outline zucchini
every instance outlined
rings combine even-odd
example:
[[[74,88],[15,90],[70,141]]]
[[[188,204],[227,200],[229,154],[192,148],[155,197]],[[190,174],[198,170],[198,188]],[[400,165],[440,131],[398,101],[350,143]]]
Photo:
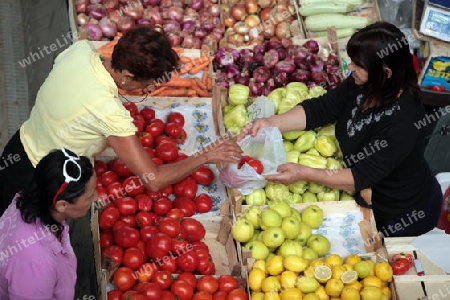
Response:
[[[338,0],[334,1],[326,0],[299,0],[299,4],[302,6],[313,5],[313,4],[322,3],[344,3],[348,4],[355,5],[355,6],[365,4],[367,0]]]
[[[353,28],[357,29],[366,27],[367,25],[372,24],[370,20],[366,18],[357,16],[351,16],[340,14],[320,14],[318,15],[309,16],[305,18],[305,26],[307,30],[315,32],[320,31],[326,31],[328,27],[334,26],[336,29]]]
[[[342,29],[336,29],[336,34],[337,38],[342,38],[347,37],[353,35],[356,31],[356,29],[354,28],[346,28]],[[316,37],[326,37],[327,35],[327,31],[319,31],[317,32],[314,33],[318,36]]]
[[[350,11],[354,8],[354,5],[353,5],[346,3],[313,3],[309,5],[304,5],[299,8],[299,13],[304,17],[320,14],[327,13],[346,13]]]

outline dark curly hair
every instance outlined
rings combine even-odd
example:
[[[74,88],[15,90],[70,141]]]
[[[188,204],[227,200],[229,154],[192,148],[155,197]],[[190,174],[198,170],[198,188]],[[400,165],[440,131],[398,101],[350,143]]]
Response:
[[[358,31],[352,36],[347,44],[347,52],[353,63],[362,68],[368,72],[368,81],[361,87],[365,91],[366,101],[366,106],[374,100],[376,104],[375,108],[382,108],[396,101],[398,95],[401,90],[407,91],[416,97],[417,100],[421,101],[421,91],[418,84],[418,78],[413,66],[413,59],[411,54],[408,40],[402,32],[395,26],[386,22],[377,22]],[[388,79],[386,67],[392,70],[392,76]]]
[[[32,179],[26,188],[20,194],[16,201],[16,206],[19,211],[24,222],[29,223],[35,223],[39,220],[45,225],[51,226],[54,225],[61,226],[53,218],[51,214],[51,209],[53,205],[53,199],[60,187],[64,183],[63,168],[64,164],[67,158],[61,150],[53,150],[43,158],[40,161],[37,165]],[[85,193],[86,187],[94,172],[92,164],[88,158],[84,156],[80,156],[78,163],[81,169],[81,176],[79,180],[70,182],[56,200],[64,199],[66,201],[73,204],[77,201],[79,197]],[[74,163],[69,161],[66,165],[66,171],[68,175],[76,178],[79,174],[79,170]],[[65,150],[70,156],[77,156],[72,152],[66,149]]]
[[[126,31],[115,46],[112,55],[111,64],[114,69],[120,71],[127,70],[133,74],[136,81],[142,82],[147,80],[168,77],[172,71],[176,68],[179,58],[175,51],[172,49],[170,40],[164,33],[149,27],[141,26],[137,26]]]

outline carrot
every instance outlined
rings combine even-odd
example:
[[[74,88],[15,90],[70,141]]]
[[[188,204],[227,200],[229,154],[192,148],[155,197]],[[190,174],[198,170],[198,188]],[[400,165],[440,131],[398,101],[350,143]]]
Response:
[[[165,89],[166,91],[167,87],[160,87],[154,90],[151,93],[150,92],[148,96],[156,96],[161,94],[159,93],[162,93]]]
[[[202,84],[205,86],[205,90],[207,86],[208,73],[207,70],[204,70],[202,76],[201,80]]]
[[[199,78],[195,78],[198,80],[195,80],[194,78],[192,88],[194,89],[199,97],[210,97],[210,96],[209,92],[201,88],[197,83],[201,81],[197,79]]]
[[[194,97],[198,97],[196,90],[192,89],[190,89],[187,91],[187,95],[185,96]]]
[[[189,94],[190,89],[184,88],[180,88],[172,87],[164,90],[159,93],[158,96],[175,97],[183,97],[191,95]]]
[[[119,93],[121,94],[137,96],[141,96],[143,95],[142,90],[133,90],[131,91],[119,89]]]
[[[210,64],[213,59],[212,57],[210,58],[207,59],[207,60],[200,64],[193,66],[189,71],[190,74],[195,74],[201,71],[202,70],[206,70],[207,66]]]
[[[211,77],[208,77],[207,82],[207,89],[208,91],[212,91],[213,88],[212,79]]]
[[[175,77],[174,77],[169,81],[161,84],[161,86],[172,87],[191,87],[192,85],[192,80],[187,78]]]
[[[207,87],[199,78],[195,77],[192,79],[194,82],[200,89],[205,90],[207,89]]]
[[[184,64],[182,68],[178,71],[178,74],[185,74],[187,73],[192,69],[193,65],[192,63],[188,63]]]
[[[207,61],[210,59],[211,59],[211,57],[205,56],[200,56],[200,57],[193,59],[192,62],[194,66],[205,63]]]
[[[192,59],[190,57],[186,56],[180,56],[179,63],[182,64],[192,63]]]
[[[184,49],[179,47],[172,47],[172,48],[177,54],[179,56],[183,53]]]

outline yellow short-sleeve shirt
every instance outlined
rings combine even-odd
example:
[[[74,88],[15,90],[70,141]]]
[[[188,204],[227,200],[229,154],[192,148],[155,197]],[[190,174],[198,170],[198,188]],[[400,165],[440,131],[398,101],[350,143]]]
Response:
[[[39,161],[52,150],[66,147],[79,155],[83,155],[91,158],[103,151],[107,144],[106,138],[111,135],[116,136],[130,136],[135,134],[136,128],[129,113],[124,107],[118,97],[118,89],[113,79],[102,63],[100,55],[89,41],[83,40],[75,43],[59,55],[55,60],[53,68],[38,92],[35,104],[28,120],[20,127],[20,138],[26,152],[32,164],[36,166]]]

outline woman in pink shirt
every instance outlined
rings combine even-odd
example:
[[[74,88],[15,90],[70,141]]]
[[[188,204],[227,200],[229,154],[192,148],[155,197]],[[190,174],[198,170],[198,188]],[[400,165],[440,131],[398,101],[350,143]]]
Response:
[[[51,152],[40,161],[36,167],[33,180],[24,191],[18,194],[0,219],[0,300],[68,300],[74,298],[75,290],[77,261],[71,245],[66,222],[67,217],[72,219],[84,216],[97,196],[96,189],[96,179],[91,162],[87,157],[80,157],[67,149],[62,148]]]

